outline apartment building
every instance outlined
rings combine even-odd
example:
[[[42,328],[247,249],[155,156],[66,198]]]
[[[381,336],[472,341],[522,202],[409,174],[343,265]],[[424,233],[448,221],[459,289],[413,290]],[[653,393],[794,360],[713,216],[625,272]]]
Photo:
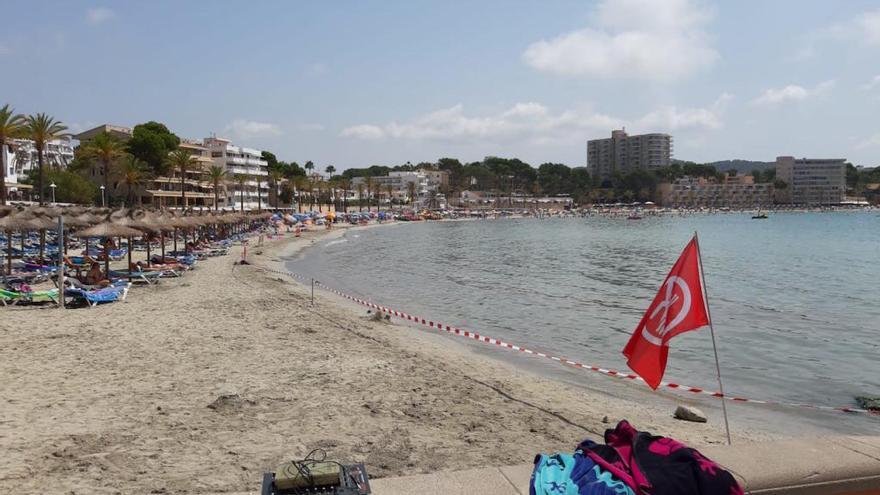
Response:
[[[187,151],[193,158],[193,165],[186,170],[185,177],[181,181],[180,170],[169,170],[167,176],[159,176],[151,178],[138,190],[142,203],[160,207],[177,207],[181,208],[194,207],[214,207],[215,198],[213,185],[208,178],[208,169],[214,163],[209,150],[202,141],[190,139],[181,139],[179,148]],[[225,207],[226,197],[219,197],[218,207]]]
[[[268,163],[262,157],[262,152],[257,149],[234,145],[227,139],[212,137],[204,138],[203,144],[209,151],[214,165],[225,167],[231,183],[227,189],[226,200],[226,205],[236,209],[253,209],[269,207]],[[243,186],[234,178],[241,175],[244,179]]]
[[[29,139],[13,139],[10,144],[1,147],[6,171],[5,181],[4,185],[13,198],[24,199],[22,195],[26,190],[31,190],[32,186],[20,183],[21,179],[25,177],[30,171],[38,168],[38,153],[34,142]],[[74,159],[74,149],[70,138],[48,141],[43,152],[43,163],[45,169],[59,168],[64,170]]]
[[[622,130],[613,130],[610,138],[589,140],[587,144],[587,165],[590,175],[602,180],[610,178],[616,173],[624,174],[637,170],[653,170],[670,166],[672,154],[672,135],[656,133],[629,136],[623,128]]]
[[[723,180],[719,181],[714,178],[692,177],[684,177],[677,180],[673,183],[665,183],[658,186],[661,205],[671,207],[697,208],[701,207],[742,209],[768,207],[774,203],[774,188],[772,184],[766,183],[755,183],[753,175],[738,175],[736,176],[724,176]]]
[[[838,159],[804,158],[797,159],[791,156],[781,156],[776,158],[776,178],[784,182],[786,186],[778,189],[776,195],[777,201],[781,203],[810,205],[839,204],[844,200],[846,181],[846,159]]]
[[[373,197],[379,196],[388,199],[388,188],[391,187],[391,199],[398,202],[404,203],[408,203],[412,202],[421,203],[428,197],[432,190],[429,187],[429,177],[422,172],[396,171],[390,173],[386,176],[377,176],[371,178],[374,185]],[[367,177],[356,177],[351,180],[352,189],[356,189],[359,184],[366,185]],[[413,184],[414,198],[410,198],[410,184]]]

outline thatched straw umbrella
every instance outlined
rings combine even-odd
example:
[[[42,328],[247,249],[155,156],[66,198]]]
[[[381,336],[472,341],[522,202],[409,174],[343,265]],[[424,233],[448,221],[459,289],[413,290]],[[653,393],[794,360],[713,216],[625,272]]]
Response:
[[[114,222],[110,220],[110,215],[107,220],[84,230],[78,234],[82,236],[93,237],[101,237],[105,239],[105,272],[109,279],[109,250],[107,247],[107,239],[111,237],[126,237],[130,239],[134,236],[140,236],[141,232],[131,227]],[[128,255],[129,269],[131,264],[131,245],[129,245]],[[129,271],[129,280],[131,280],[130,269]]]
[[[142,237],[146,243],[147,259],[147,265],[151,266],[151,240],[150,235],[153,234],[161,233],[163,227],[160,219],[156,217],[153,213],[145,210],[141,210],[132,214],[133,220],[127,225],[145,233]],[[164,257],[164,244],[163,246],[163,259]]]
[[[24,209],[11,209],[0,213],[0,215],[4,215],[0,219],[0,230],[5,231],[7,239],[7,251],[6,255],[7,261],[7,274],[11,274],[12,268],[12,257],[11,250],[13,249],[12,242],[12,232],[17,231],[22,233],[22,252],[24,249],[24,232],[31,230],[34,227]]]

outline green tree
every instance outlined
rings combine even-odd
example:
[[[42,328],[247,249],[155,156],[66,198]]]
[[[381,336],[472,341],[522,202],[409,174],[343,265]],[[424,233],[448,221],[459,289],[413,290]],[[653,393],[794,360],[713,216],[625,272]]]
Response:
[[[325,170],[328,175],[328,177],[332,177],[336,170],[335,166],[331,165],[328,165],[325,169]]]
[[[121,184],[125,184],[126,188],[126,196],[127,200],[126,204],[130,207],[134,206],[134,200],[133,193],[135,188],[146,183],[149,177],[149,167],[142,161],[131,155],[125,155],[120,162],[117,171]]]
[[[64,170],[56,169],[51,169],[46,172],[46,178],[51,182],[56,183],[56,201],[65,203],[86,204],[93,204],[95,198],[99,193],[98,187],[90,181],[76,173]],[[34,181],[35,177],[29,180]]]
[[[269,170],[276,170],[280,168],[280,163],[277,159],[276,155],[268,151],[262,151],[261,156],[267,163]]]
[[[281,182],[284,177],[280,170],[274,170],[270,169],[269,176],[269,181],[275,196],[275,203],[274,207],[277,208],[279,207],[279,186]]]
[[[416,185],[414,181],[409,181],[407,184],[408,198],[409,196],[410,204],[411,208],[415,209],[415,203]]]
[[[38,170],[37,186],[39,193],[39,203],[44,205],[44,161],[45,147],[47,143],[53,140],[68,136],[65,132],[68,128],[59,121],[57,121],[52,117],[43,113],[38,113],[28,117],[26,122],[27,136],[34,141],[34,146],[37,152]]]
[[[859,186],[860,178],[860,174],[858,169],[851,163],[847,162],[845,165],[846,181],[846,188],[851,191],[853,191]]]
[[[170,153],[178,148],[180,141],[179,137],[174,134],[162,123],[151,121],[146,123],[137,125],[133,128],[131,137],[127,143],[127,151],[131,154],[149,165],[155,175],[165,175],[167,171],[167,162],[166,158]]]
[[[114,166],[118,159],[124,155],[124,146],[119,140],[109,133],[104,132],[96,136],[82,148],[81,155],[84,163],[89,162],[97,162],[101,165],[102,179],[106,194],[110,194],[110,177],[114,172]]]
[[[214,199],[214,210],[217,211],[219,203],[219,194],[220,184],[224,182],[227,177],[227,173],[224,167],[215,165],[209,168],[208,173],[208,177],[213,185]]]
[[[5,147],[9,146],[9,141],[22,135],[25,131],[24,127],[26,120],[24,116],[16,113],[6,103],[0,110],[0,205],[7,205],[6,173],[7,165],[4,158],[4,154]]]
[[[558,163],[545,163],[539,166],[537,174],[537,180],[545,194],[552,196],[570,193],[570,180],[571,170],[568,166]]]
[[[360,182],[359,181],[356,187],[358,199],[358,211],[360,212],[362,211],[364,191],[365,188],[364,183]]]
[[[306,169],[307,174],[311,174],[311,173],[315,168],[315,164],[311,161],[307,161],[304,166],[305,171]]]
[[[187,171],[193,170],[197,163],[196,158],[185,149],[178,148],[166,156],[165,161],[165,169],[180,174],[181,198],[181,207],[187,207],[187,202],[185,192],[186,188],[185,184]]]

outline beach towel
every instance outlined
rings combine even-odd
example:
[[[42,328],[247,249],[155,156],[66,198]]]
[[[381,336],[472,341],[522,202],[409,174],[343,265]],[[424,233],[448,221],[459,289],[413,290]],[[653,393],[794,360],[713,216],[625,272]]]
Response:
[[[633,491],[624,483],[617,479],[609,472],[602,469],[589,458],[584,455],[582,451],[576,451],[574,455],[564,454],[557,454],[549,455],[539,454],[535,459],[535,467],[532,474],[530,486],[530,495],[634,495]]]
[[[586,439],[577,448],[599,466],[627,484],[637,494],[666,495],[743,495],[743,491],[732,475],[696,450],[673,439],[638,431],[624,419],[613,429],[605,430],[604,445]]]

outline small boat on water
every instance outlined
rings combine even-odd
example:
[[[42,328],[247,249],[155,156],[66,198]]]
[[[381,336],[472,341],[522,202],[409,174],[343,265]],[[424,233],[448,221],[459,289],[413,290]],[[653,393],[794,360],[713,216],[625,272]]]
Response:
[[[758,213],[758,214],[751,217],[753,219],[766,219],[769,217],[764,213]]]
[[[626,218],[629,220],[641,220],[643,217],[638,214],[634,213],[632,214],[631,214]]]

